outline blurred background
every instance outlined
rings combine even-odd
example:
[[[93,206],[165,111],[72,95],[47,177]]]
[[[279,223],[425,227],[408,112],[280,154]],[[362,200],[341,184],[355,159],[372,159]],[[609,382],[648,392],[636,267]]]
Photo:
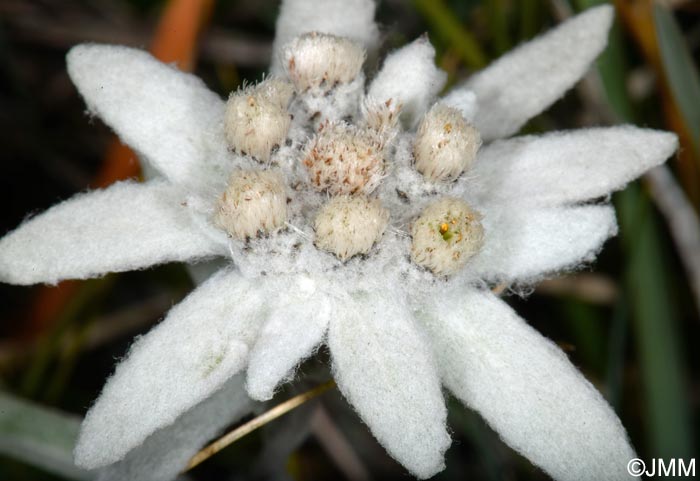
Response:
[[[615,0],[617,20],[607,49],[587,78],[544,114],[532,120],[524,131],[536,132],[625,122],[677,132],[682,150],[662,168],[614,196],[621,228],[619,236],[608,242],[597,262],[581,271],[538,285],[524,298],[512,295],[507,298],[538,331],[558,343],[618,412],[641,458],[697,458],[700,392],[700,228],[697,217],[700,206],[700,1]],[[87,118],[84,105],[65,72],[65,53],[76,43],[93,41],[141,47],[202,77],[210,88],[224,96],[245,82],[262,78],[270,59],[278,1],[206,0],[0,0],[0,235],[14,228],[30,213],[37,213],[75,193],[140,174],[137,160],[98,119]],[[194,286],[183,266],[168,265],[144,271],[113,275],[101,279],[30,288],[0,285],[0,480],[88,479],[70,466],[70,454],[80,420],[136,334],[145,333]],[[389,458],[334,389],[247,436],[188,473],[192,479],[349,479],[409,479],[407,473]],[[384,0],[377,9],[383,37],[383,54],[427,31],[438,52],[438,62],[454,84],[523,41],[532,38],[580,10],[602,2],[595,0]],[[454,442],[447,454],[447,469],[434,479],[537,480],[548,478],[503,444],[481,418],[450,399],[450,425]],[[275,397],[267,409],[328,379],[324,351],[303,366],[299,380]]]

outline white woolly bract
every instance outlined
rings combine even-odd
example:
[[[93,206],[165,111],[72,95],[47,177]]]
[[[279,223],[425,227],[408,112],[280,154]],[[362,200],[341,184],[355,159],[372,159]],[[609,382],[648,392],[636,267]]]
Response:
[[[234,375],[244,369],[250,348],[266,316],[266,310],[274,298],[272,294],[279,286],[267,288],[266,280],[247,281],[233,270],[222,270],[200,286],[169,312],[165,320],[136,340],[103,389],[98,399],[86,415],[75,450],[75,461],[78,466],[93,469],[119,461],[156,431],[171,424],[184,413],[216,392]]]
[[[434,181],[445,181],[455,179],[471,166],[474,161],[481,142],[478,131],[470,124],[466,122],[460,111],[438,102],[425,115],[418,128],[414,142],[413,149],[416,169],[428,179]]]
[[[217,94],[209,90],[199,77],[180,71],[172,65],[161,63],[146,51],[121,46],[90,44],[83,44],[72,48],[66,57],[69,76],[84,99],[91,114],[96,115],[112,128],[122,141],[138,152],[140,158],[170,180],[185,186],[200,186],[219,174],[219,169],[226,166],[230,161],[225,138],[223,134],[224,103]]]
[[[463,88],[459,89],[454,89],[438,101],[441,103],[459,110],[462,115],[467,121],[471,123],[475,117],[478,109],[478,101],[475,93]]]
[[[446,81],[446,73],[438,69],[435,64],[435,51],[428,38],[424,36],[393,52],[386,58],[379,72],[369,86],[368,96],[378,102],[385,102],[391,99],[395,104],[403,106],[401,116],[409,126],[414,125],[421,116],[425,113],[437,94],[442,88]]]
[[[531,118],[544,110],[557,100],[580,79],[607,44],[607,36],[613,19],[614,9],[610,4],[589,9],[537,38],[525,43],[497,60],[486,68],[472,76],[460,89],[466,89],[476,94],[478,107],[474,123],[486,141],[513,135]]]
[[[316,216],[314,224],[316,246],[334,254],[343,261],[357,254],[366,254],[381,237],[386,227],[389,217],[389,211],[383,208],[377,199],[372,199],[362,196],[340,196],[333,198],[322,207]]]
[[[675,152],[678,147],[678,139],[673,133],[622,125],[613,127],[581,129],[571,131],[551,132],[541,136],[523,136],[491,143],[480,151],[479,157],[470,174],[481,180],[464,191],[464,195],[474,199],[488,199],[493,202],[509,204],[540,206],[551,206],[579,202],[606,195],[621,188],[644,172],[660,164]]]
[[[411,249],[411,259],[417,264],[427,268],[437,274],[451,275],[461,269],[481,248],[484,242],[484,231],[480,221],[482,216],[472,209],[463,201],[457,198],[445,197],[427,207],[411,227],[412,242]]]
[[[390,454],[418,478],[429,478],[444,468],[444,453],[451,441],[445,426],[447,413],[433,355],[425,339],[416,327],[405,296],[401,289],[389,289],[384,284],[376,283],[361,291],[357,284],[347,291],[351,299],[340,305],[329,326],[328,343],[332,359],[334,376],[341,391],[368,426],[373,434]]]
[[[617,234],[617,226],[614,209],[608,205],[564,206],[533,209],[512,207],[505,209],[497,204],[481,207],[482,223],[485,231],[484,246],[469,263],[469,270],[476,276],[492,283],[534,283],[547,276],[575,268],[583,263],[593,261],[607,239]]]
[[[326,294],[318,288],[318,282],[309,276],[302,275],[290,277],[286,292],[278,292],[277,308],[271,311],[268,322],[264,325],[251,352],[247,373],[246,388],[251,397],[264,402],[272,398],[278,385],[293,378],[295,367],[304,359],[313,354],[325,336],[331,312],[332,302]]]
[[[287,73],[297,89],[302,92],[315,87],[327,92],[338,84],[349,83],[357,77],[361,70],[365,59],[365,50],[359,45],[346,38],[314,32],[299,36],[284,48],[284,60]]]
[[[302,161],[303,165],[307,168],[311,185],[319,191],[325,191],[333,195],[358,194],[356,193],[369,194],[379,185],[384,173],[384,146],[381,138],[373,131],[342,122],[323,124],[316,135],[309,143]]]
[[[627,472],[628,461],[637,457],[617,416],[593,385],[571,364],[564,352],[552,342],[544,338],[502,301],[489,292],[460,288],[433,295],[423,323],[429,334],[445,386],[468,407],[480,413],[506,443],[558,481],[602,480],[616,481],[636,479]]]
[[[232,173],[226,190],[220,198],[214,218],[214,222],[232,236],[242,240],[259,235],[273,232],[281,228],[287,220],[287,201],[286,188],[281,173],[274,171],[250,170],[239,170]]]
[[[100,276],[106,273],[140,269],[156,264],[177,261],[188,261],[222,255],[226,247],[219,242],[215,229],[200,225],[183,204],[185,198],[179,188],[161,180],[146,183],[120,182],[105,189],[72,198],[27,221],[0,240],[0,281],[16,284],[55,283],[67,278],[84,279]]]
[[[256,85],[248,87],[231,94],[227,102],[225,118],[225,132],[226,138],[231,148],[245,155],[249,155],[263,162],[268,161],[272,150],[278,147],[284,142],[290,127],[291,117],[287,110],[293,91],[291,84],[274,78],[269,78]]]
[[[187,411],[173,423],[157,431],[150,436],[137,449],[131,450],[124,459],[99,470],[97,474],[97,481],[122,481],[131,480],[154,481],[169,481],[175,479],[185,468],[188,462],[205,444],[216,436],[226,427],[236,422],[253,409],[253,403],[243,387],[243,375],[239,374],[230,379],[224,386],[202,402]]]

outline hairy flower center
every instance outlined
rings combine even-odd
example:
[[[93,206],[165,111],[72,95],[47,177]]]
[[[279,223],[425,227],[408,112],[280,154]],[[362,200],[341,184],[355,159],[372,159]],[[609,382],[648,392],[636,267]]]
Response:
[[[413,147],[416,169],[428,179],[434,181],[452,180],[456,178],[472,165],[481,142],[480,136],[477,130],[464,119],[462,115],[457,109],[438,103],[425,115],[418,128]]]
[[[348,83],[355,79],[361,71],[365,58],[365,52],[363,48],[348,39],[320,33],[312,32],[298,37],[286,46],[283,53],[288,74],[298,91],[303,92],[309,89],[318,88],[324,91],[329,90],[339,83]]]
[[[287,201],[284,182],[279,172],[256,170],[239,170],[232,173],[226,190],[219,199],[214,219],[215,224],[219,226],[236,239],[243,240],[277,231],[282,227],[287,219]]]
[[[314,227],[317,247],[337,255],[341,260],[345,260],[355,255],[368,253],[372,247],[380,238],[385,230],[389,215],[389,211],[383,208],[377,199],[372,199],[362,196],[351,197],[347,196],[342,196],[333,198],[321,208],[315,220]]]
[[[332,195],[369,194],[379,185],[384,171],[383,145],[376,132],[340,122],[323,124],[310,144],[302,163],[308,169],[311,185],[318,190],[326,191]]]
[[[427,207],[413,225],[411,231],[412,237],[411,258],[417,264],[427,268],[437,274],[453,274],[463,267],[469,259],[481,249],[484,241],[484,231],[480,221],[482,216],[472,209],[462,200],[450,197],[445,197]]]
[[[227,103],[225,119],[225,132],[227,141],[232,149],[245,155],[249,155],[263,162],[268,161],[273,150],[283,142],[289,130],[291,118],[286,108],[293,94],[293,88],[290,83],[273,78],[269,78],[260,83],[231,94]]]
[[[244,240],[281,231],[284,226],[303,231],[305,226],[313,227],[314,245],[344,261],[358,255],[370,254],[375,246],[381,244],[391,213],[381,204],[387,194],[378,189],[383,179],[394,174],[397,167],[390,161],[397,148],[393,141],[401,130],[399,118],[403,104],[391,99],[378,102],[371,98],[361,99],[364,77],[361,69],[365,51],[349,40],[322,34],[306,34],[292,41],[284,50],[287,74],[291,82],[270,78],[231,95],[227,105],[225,133],[232,150],[265,163],[264,169],[235,171],[219,201],[214,222],[236,239]],[[429,203],[417,219],[404,218],[398,211],[399,225],[409,227],[411,239],[410,260],[440,276],[454,274],[482,247],[484,238],[481,216],[459,198],[443,197]],[[457,109],[437,103],[422,119],[412,140],[413,161],[407,164],[423,175],[424,181],[417,181],[415,174],[399,176],[409,182],[423,182],[422,194],[406,202],[422,202],[433,191],[445,191],[440,185],[455,179],[471,166],[481,142],[478,131],[468,123]],[[294,178],[289,199],[283,177],[274,167]],[[310,138],[298,134],[311,128],[315,131]],[[276,154],[279,145],[285,153]]]

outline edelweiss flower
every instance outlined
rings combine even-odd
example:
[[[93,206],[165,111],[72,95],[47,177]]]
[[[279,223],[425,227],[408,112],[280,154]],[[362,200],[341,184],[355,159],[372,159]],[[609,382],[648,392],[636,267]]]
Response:
[[[15,284],[49,283],[147,267],[159,263],[225,256],[232,260],[173,309],[150,333],[136,340],[84,420],[75,461],[88,469],[109,466],[102,476],[172,478],[199,447],[250,406],[242,384],[253,399],[269,400],[280,384],[293,378],[295,367],[324,343],[328,346],[338,387],[385,449],[417,477],[428,478],[441,470],[449,443],[442,386],[471,408],[477,410],[510,446],[558,480],[627,478],[626,463],[635,456],[622,425],[603,398],[554,344],[541,336],[487,288],[494,284],[526,284],[593,259],[605,240],[616,233],[616,220],[607,196],[675,152],[677,141],[673,134],[630,127],[598,128],[502,140],[556,100],[578,80],[604,46],[613,15],[610,7],[593,8],[501,58],[434,103],[446,77],[434,66],[434,49],[424,37],[390,54],[366,88],[362,62],[378,37],[370,0],[309,2],[288,0],[281,7],[271,77],[221,100],[196,78],[158,62],[144,52],[122,47],[90,45],[76,46],[68,55],[68,71],[93,114],[101,117],[163,177],[143,183],[126,182],[75,197],[24,223],[0,241],[0,279]]]

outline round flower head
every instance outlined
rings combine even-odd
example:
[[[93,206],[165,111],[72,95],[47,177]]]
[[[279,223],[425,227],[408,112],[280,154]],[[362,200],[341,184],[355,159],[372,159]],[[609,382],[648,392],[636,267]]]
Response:
[[[282,177],[278,172],[258,170],[239,170],[231,174],[227,188],[221,196],[218,203],[214,219],[215,223],[236,239],[244,240],[259,235],[273,232],[281,228],[287,219],[287,200],[284,183]]]
[[[413,149],[416,169],[428,179],[434,181],[442,181],[455,179],[471,166],[474,161],[481,142],[480,136],[476,128],[466,121],[459,110],[437,102],[428,112],[420,123],[414,142]]]
[[[327,121],[338,121],[347,117],[354,117],[363,94],[364,78],[362,67],[365,57],[365,51],[363,47],[347,38],[322,33],[312,32],[297,37],[287,44],[283,50],[284,67],[287,75],[301,95],[298,99],[298,110],[296,114],[311,120],[316,127]]]
[[[384,171],[384,146],[381,138],[372,130],[340,122],[336,123],[327,123],[321,126],[318,132],[311,141],[302,161],[303,165],[307,168],[310,182],[314,188],[334,195],[357,194],[369,194],[380,184]]]
[[[357,254],[366,254],[380,238],[384,232],[389,216],[389,211],[383,208],[377,199],[369,199],[364,196],[340,196],[333,198],[322,206],[314,222],[315,238],[316,246],[334,254],[343,261]]]
[[[284,141],[289,129],[291,120],[287,107],[293,94],[293,88],[290,83],[274,78],[268,78],[258,84],[250,86],[231,94],[226,105],[225,125],[226,139],[233,150],[244,155],[249,155],[261,161],[268,161],[272,150],[279,147]]]
[[[473,210],[461,199],[446,197],[428,206],[414,223],[411,230],[412,239],[411,254],[411,259],[419,265],[427,268],[436,274],[448,275],[453,274],[462,268],[481,248],[484,242],[484,230],[480,222],[482,216]]]
[[[298,91],[302,92],[314,88],[318,88],[326,92],[341,83],[349,83],[358,77],[365,59],[365,50],[350,39],[313,32],[299,36],[284,48],[284,54],[285,65],[288,74]]]

